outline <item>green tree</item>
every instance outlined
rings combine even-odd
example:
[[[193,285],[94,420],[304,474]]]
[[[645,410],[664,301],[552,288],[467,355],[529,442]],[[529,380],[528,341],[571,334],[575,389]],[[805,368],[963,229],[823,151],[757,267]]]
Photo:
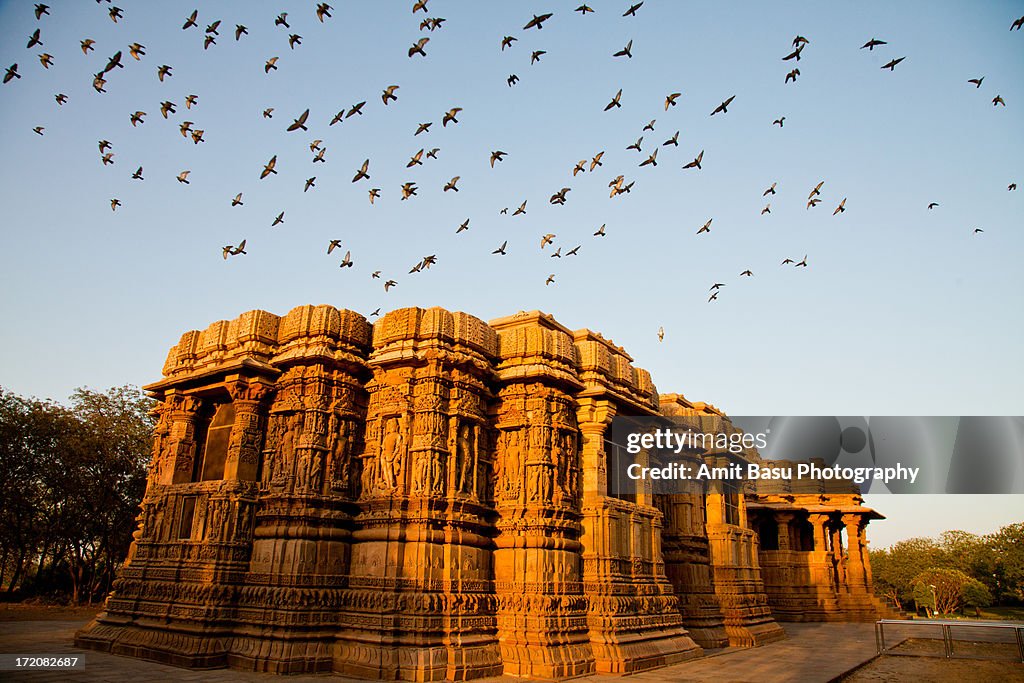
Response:
[[[980,617],[981,613],[980,608],[988,606],[992,604],[992,595],[988,588],[981,582],[972,578],[964,585],[963,592],[963,596],[964,604],[969,607],[973,607],[975,611],[975,616]]]
[[[982,576],[987,572],[991,572],[992,564],[992,557],[989,547],[983,537],[961,530],[950,530],[942,533],[938,540],[938,546],[945,557],[944,566],[956,569],[976,578]]]
[[[7,590],[33,594],[65,595],[74,602],[101,596],[109,589],[117,567],[127,553],[139,501],[144,493],[146,466],[149,459],[153,418],[147,413],[153,403],[133,387],[119,387],[103,393],[81,388],[72,395],[69,407],[20,397],[0,390],[0,500],[0,559]]]
[[[986,590],[983,584],[957,569],[939,568],[932,567],[918,574],[911,583],[914,600],[919,607],[927,607],[939,615],[948,615],[958,612],[966,605],[973,603],[977,608],[985,599]]]
[[[934,540],[926,538],[912,538],[895,544],[887,550],[871,551],[869,555],[876,590],[879,594],[892,600],[898,607],[915,600],[913,581],[922,572],[929,568],[944,565],[944,554],[942,548]]]
[[[992,576],[995,584],[992,591],[996,599],[1001,602],[1024,602],[1024,522],[1004,526],[998,531],[984,537],[992,557]]]

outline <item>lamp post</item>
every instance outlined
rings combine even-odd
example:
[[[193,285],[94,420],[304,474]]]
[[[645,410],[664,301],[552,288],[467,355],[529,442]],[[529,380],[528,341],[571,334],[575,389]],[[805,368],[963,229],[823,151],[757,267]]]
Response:
[[[933,613],[937,614],[938,610],[937,607],[937,603],[936,586],[931,584],[929,586],[931,590],[933,598],[933,603],[932,610],[933,608]]]

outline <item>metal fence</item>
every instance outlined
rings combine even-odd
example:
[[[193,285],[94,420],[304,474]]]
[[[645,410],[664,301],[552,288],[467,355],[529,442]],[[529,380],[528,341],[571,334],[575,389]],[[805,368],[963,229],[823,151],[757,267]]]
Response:
[[[1024,623],[942,620],[901,620],[883,619],[875,622],[876,645],[879,654],[974,659],[995,659],[1024,662]],[[910,640],[923,643],[924,647],[898,649]],[[1016,656],[998,656],[1001,649],[1011,652],[1016,648]],[[886,642],[886,627],[888,627],[891,645]],[[936,648],[928,648],[928,641],[935,642]],[[937,645],[941,640],[942,652],[938,651]]]

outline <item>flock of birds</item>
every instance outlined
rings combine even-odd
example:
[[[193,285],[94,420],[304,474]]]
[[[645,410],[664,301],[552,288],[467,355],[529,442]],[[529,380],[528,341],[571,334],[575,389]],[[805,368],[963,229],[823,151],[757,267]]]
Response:
[[[142,62],[147,55],[145,46],[135,41],[111,55],[102,69],[93,75],[92,87],[99,93],[105,93],[109,79],[125,68],[126,60]],[[659,150],[671,147],[679,149],[679,130],[659,144],[644,146],[644,137],[654,137],[655,119],[642,127],[639,138],[625,149],[642,155],[637,168],[657,167]],[[800,75],[799,65],[812,41],[798,34],[781,60],[793,67],[784,74],[783,84],[796,83]],[[248,27],[237,23],[232,31],[226,26],[222,37],[221,19],[208,23],[203,34],[203,50],[209,49],[226,36],[241,42],[248,34]],[[539,249],[553,259],[577,256],[584,245],[556,244],[557,234],[548,232],[539,237]],[[365,183],[370,204],[382,198],[385,189],[373,186],[374,166],[368,157],[354,170],[351,183]],[[411,7],[414,17],[423,16],[418,28],[431,34],[443,29],[446,18],[428,15],[428,0],[416,0]],[[574,180],[579,174],[592,174],[604,165],[605,150],[598,150],[590,157],[572,163],[569,169]],[[274,16],[272,24],[286,35],[289,51],[303,46],[303,36],[293,31],[287,11]],[[189,93],[184,100],[185,112],[180,112],[177,103],[167,100],[160,103],[158,112],[165,120],[199,107],[200,96]],[[629,194],[637,181],[619,172],[608,183],[610,200]],[[327,129],[365,112],[367,101],[360,101],[331,115],[326,124]],[[315,124],[308,108],[297,115],[285,129],[286,133],[308,133]],[[189,119],[179,123],[180,134],[195,145],[205,143],[205,131]],[[440,148],[424,146],[410,156],[405,168],[412,169],[437,158]],[[422,35],[407,50],[408,59],[427,59],[431,35]],[[311,169],[326,161],[327,148],[321,138],[310,141]],[[522,27],[522,32],[541,31],[555,13],[534,14]],[[98,142],[100,161],[104,166],[116,163],[113,142],[103,139]],[[441,127],[457,126],[463,109],[454,105],[439,115]],[[823,202],[824,179],[810,189],[805,208],[810,211]],[[220,249],[225,260],[247,254],[247,239],[225,246]],[[385,108],[399,101],[400,85],[390,83],[379,95]],[[268,159],[258,174],[261,182],[278,174],[276,153]],[[402,202],[416,196],[421,189],[415,181],[407,181],[397,190]],[[438,261],[436,253],[422,257],[407,272],[413,274],[429,269]],[[319,1],[312,10],[320,24],[332,18],[332,5]],[[202,30],[198,9],[183,18],[182,31]],[[547,199],[551,205],[565,205],[572,188],[567,186],[557,190]],[[730,95],[711,111],[708,116],[727,115],[737,96]],[[703,149],[680,168],[693,173],[702,171]],[[633,59],[633,39],[609,55],[614,59]],[[385,293],[398,285],[398,281],[375,269],[370,277],[381,280]],[[770,214],[777,181],[761,193],[766,202],[760,215]],[[7,67],[2,83],[9,84],[22,78],[17,62]],[[172,65],[158,64],[154,73],[161,83],[175,75]],[[496,48],[503,52],[514,49],[518,36],[509,34],[502,37]],[[39,27],[28,38],[26,49],[46,47]],[[605,113],[622,107],[623,89],[618,89],[604,108]],[[779,265],[807,269],[808,254],[799,259],[787,257]],[[682,92],[667,93],[663,102],[665,112],[678,105]],[[145,124],[148,112],[137,110],[128,114],[132,127]],[[510,154],[497,148],[490,153],[489,162],[493,169]],[[54,56],[44,51],[37,55],[43,70],[55,67]],[[423,121],[412,132],[413,138],[430,132],[436,121]],[[645,2],[629,3],[621,17],[636,17]],[[708,303],[716,301],[726,283],[716,282],[709,288]],[[35,19],[40,22],[51,15],[47,4],[35,4]],[[459,193],[460,175],[454,175],[440,190]],[[267,76],[278,69],[279,56],[271,56],[262,67]],[[872,37],[860,49],[884,49],[888,42]],[[338,267],[351,268],[355,262],[351,249],[345,250]],[[880,69],[893,72],[907,57],[892,57]],[[87,37],[79,42],[84,55],[96,50],[97,42]],[[115,24],[125,16],[121,8],[110,6],[107,15]],[[845,195],[835,206],[831,216],[839,216],[848,210]],[[508,239],[492,250],[491,255],[505,256],[510,248]],[[713,217],[695,231],[698,236],[712,233]],[[341,252],[342,240],[331,239],[325,253]],[[304,180],[303,193],[317,188],[315,174]],[[539,62],[547,52],[539,49],[530,52],[530,65]],[[183,169],[177,176],[178,183],[190,184],[190,169]],[[140,164],[129,177],[135,181],[144,181],[144,169]],[[527,214],[527,199],[511,212],[512,217]],[[574,10],[583,17],[596,11],[584,3]],[[271,228],[285,223],[285,211],[280,211],[271,222]],[[245,205],[242,192],[229,199],[232,207]],[[515,87],[521,79],[514,72],[505,80],[509,88]],[[985,76],[968,79],[967,83],[980,90]],[[69,102],[66,93],[54,94],[58,107]],[[455,235],[470,229],[469,218],[455,228]],[[603,223],[593,234],[593,238],[605,237],[607,226]],[[1024,24],[1024,16],[1011,23],[1011,31],[1020,30]],[[992,106],[1007,106],[1001,95],[994,94]],[[273,119],[275,107],[263,109],[262,118]],[[112,212],[122,206],[120,198],[109,199]],[[771,124],[783,128],[787,117],[779,116]],[[545,278],[546,286],[556,283],[556,272]],[[739,277],[754,277],[752,269],[740,271]],[[44,126],[35,126],[34,133],[44,135]],[[926,208],[931,211],[940,205],[932,201]],[[664,328],[658,328],[659,341],[664,339]],[[498,212],[505,216],[511,211],[507,206]],[[1016,183],[1011,183],[1007,190],[1016,190]],[[974,234],[983,233],[982,228],[974,228]],[[379,315],[379,308],[370,315]]]

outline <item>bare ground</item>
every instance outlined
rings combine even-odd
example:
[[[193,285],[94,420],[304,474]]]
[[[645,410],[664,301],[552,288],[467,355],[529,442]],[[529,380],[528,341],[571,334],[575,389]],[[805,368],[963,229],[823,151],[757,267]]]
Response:
[[[935,683],[951,681],[978,683],[1000,683],[1006,681],[1024,681],[1024,663],[1008,660],[1017,656],[1016,644],[967,642],[957,641],[953,653],[960,655],[970,655],[979,659],[944,659],[942,642],[929,639],[911,639],[893,649],[906,655],[885,655],[878,657],[841,680],[850,683],[873,683],[879,681],[912,680],[916,683]]]
[[[71,606],[29,602],[19,603],[0,603],[0,622],[21,621],[53,621],[76,620],[89,620],[102,609],[102,604],[98,603],[84,606]]]

